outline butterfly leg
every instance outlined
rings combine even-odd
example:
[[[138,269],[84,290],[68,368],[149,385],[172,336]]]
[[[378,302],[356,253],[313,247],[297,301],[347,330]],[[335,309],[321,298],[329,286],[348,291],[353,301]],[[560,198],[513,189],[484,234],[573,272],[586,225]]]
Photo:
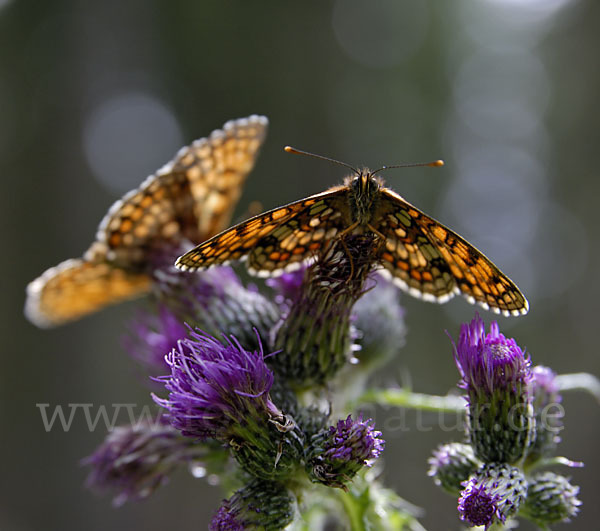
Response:
[[[338,238],[345,252],[348,257],[350,264],[350,275],[348,280],[352,279],[354,275],[354,263],[349,249],[344,240],[345,235],[350,233],[360,224],[357,222],[355,222],[339,233],[336,239],[337,240]]]
[[[379,231],[371,225],[369,224],[367,224],[367,228],[376,235],[377,235],[380,240],[380,242],[384,242],[386,241],[386,237]]]

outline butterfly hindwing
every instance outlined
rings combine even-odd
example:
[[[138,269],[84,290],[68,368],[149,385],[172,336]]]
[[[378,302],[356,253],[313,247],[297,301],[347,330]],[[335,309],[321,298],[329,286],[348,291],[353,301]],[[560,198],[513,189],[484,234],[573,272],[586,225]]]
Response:
[[[109,304],[133,298],[147,292],[150,286],[150,278],[147,274],[130,272],[106,262],[93,263],[80,259],[70,259],[50,269],[28,285],[25,313],[29,320],[40,327],[52,327],[81,317]]]

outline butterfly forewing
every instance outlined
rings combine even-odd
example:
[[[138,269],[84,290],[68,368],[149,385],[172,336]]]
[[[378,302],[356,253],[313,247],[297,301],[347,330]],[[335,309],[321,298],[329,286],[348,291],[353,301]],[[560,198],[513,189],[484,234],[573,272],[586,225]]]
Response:
[[[227,122],[222,129],[181,149],[173,160],[144,181],[139,188],[131,191],[113,205],[99,225],[95,240],[81,259],[70,260],[48,270],[29,285],[27,291],[26,314],[31,321],[41,326],[57,325],[95,311],[107,305],[136,296],[150,289],[150,272],[154,265],[154,256],[172,252],[185,241],[200,242],[214,235],[229,224],[232,212],[239,198],[244,180],[253,166],[267,129],[267,118],[260,116],[251,116],[247,118]]]
[[[434,302],[445,302],[454,296],[457,292],[456,283],[448,265],[439,252],[423,232],[418,224],[418,220],[409,214],[412,209],[406,202],[383,202],[382,209],[382,215],[377,227],[381,234],[385,236],[385,242],[380,245],[378,256],[379,263],[383,268],[381,272],[388,276],[400,287],[414,296]]]
[[[265,276],[292,269],[301,263],[312,258],[340,232],[348,225],[348,214],[345,200],[347,192],[344,187],[336,187],[327,191],[256,216],[227,230],[183,255],[175,263],[181,270],[192,271],[236,260],[245,260],[249,271],[259,276]]]

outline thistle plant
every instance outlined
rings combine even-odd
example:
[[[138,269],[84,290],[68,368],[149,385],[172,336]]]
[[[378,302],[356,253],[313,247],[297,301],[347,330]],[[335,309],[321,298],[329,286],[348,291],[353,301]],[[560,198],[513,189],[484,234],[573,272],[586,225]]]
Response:
[[[376,244],[371,236],[353,236],[337,242],[319,261],[268,281],[263,292],[243,284],[230,267],[215,267],[203,273],[184,273],[165,265],[154,271],[154,309],[134,317],[123,345],[151,376],[153,399],[163,413],[156,422],[116,428],[85,462],[90,468],[88,486],[115,492],[115,504],[144,499],[166,483],[174,468],[204,466],[227,488],[229,496],[214,511],[211,530],[312,528],[334,525],[352,529],[421,529],[417,510],[381,484],[385,441],[374,421],[354,410],[358,396],[367,401],[440,411],[465,411],[466,441],[445,444],[433,452],[429,472],[435,483],[457,498],[458,517],[467,525],[502,526],[519,515],[543,526],[571,519],[579,513],[578,488],[562,475],[538,469],[545,464],[577,464],[553,456],[559,440],[561,416],[545,414],[561,400],[555,374],[548,367],[536,367],[514,339],[506,338],[493,322],[488,333],[479,315],[462,327],[453,351],[467,405],[457,404],[455,397],[436,397],[389,390],[382,393],[368,388],[370,373],[396,356],[406,340],[398,290],[372,270],[370,256]]]
[[[371,477],[379,475],[377,463],[386,445],[373,420],[350,410],[348,401],[337,398],[331,382],[345,370],[368,373],[380,353],[389,356],[402,346],[404,329],[397,291],[386,281],[373,278],[370,257],[374,244],[373,236],[359,236],[340,241],[319,261],[269,281],[266,296],[251,286],[245,287],[230,267],[216,267],[202,274],[179,272],[167,266],[154,270],[155,310],[135,316],[123,344],[152,377],[154,402],[163,410],[157,433],[150,426],[117,429],[85,462],[91,467],[89,486],[116,491],[115,503],[142,499],[167,482],[169,473],[178,466],[209,466],[233,492],[214,513],[211,529],[279,529],[289,525],[300,526],[301,516],[317,521],[322,514],[354,529],[366,524],[369,506],[382,505],[409,527],[418,526],[410,508]],[[392,324],[398,344],[391,345],[356,328],[378,313],[397,320]],[[350,505],[361,507],[366,516],[349,518],[345,513]],[[357,303],[364,293],[366,303]]]
[[[88,486],[114,492],[115,505],[149,498],[180,466],[203,471],[224,488],[227,497],[214,511],[210,529],[217,531],[297,529],[417,530],[419,510],[382,485],[385,433],[358,408],[366,403],[466,415],[462,440],[441,445],[430,460],[429,477],[457,500],[457,518],[470,526],[503,527],[516,517],[529,518],[541,527],[575,518],[579,510],[578,489],[564,476],[541,468],[548,465],[580,465],[555,455],[562,426],[560,393],[570,388],[600,387],[594,377],[557,376],[548,368],[535,365],[516,340],[504,337],[495,321],[487,332],[480,316],[463,325],[453,349],[465,401],[455,396],[430,396],[403,389],[370,387],[374,371],[397,357],[407,338],[397,284],[413,295],[443,303],[456,294],[508,316],[526,314],[529,304],[517,287],[474,247],[385,187],[378,174],[340,163],[355,172],[342,185],[262,214],[226,230],[236,201],[266,133],[267,119],[256,115],[226,123],[224,127],[180,150],[173,160],[113,205],[100,225],[95,240],[82,258],[64,261],[29,284],[25,314],[38,326],[55,326],[93,312],[109,304],[150,292],[151,308],[136,315],[122,344],[145,372],[159,416],[114,429],[84,463],[90,468]],[[255,274],[289,271],[259,287],[244,283],[227,262],[243,259]],[[189,246],[190,239],[199,245],[179,257]],[[441,166],[440,160],[420,166]]]
[[[562,427],[560,417],[546,415],[550,406],[556,406],[561,400],[555,374],[548,368],[540,366],[532,367],[530,356],[525,354],[514,339],[505,337],[500,331],[497,323],[493,321],[486,335],[484,321],[477,314],[471,322],[462,326],[458,341],[454,345],[454,357],[461,378],[459,385],[465,392],[467,415],[466,443],[449,443],[438,448],[430,460],[429,474],[437,484],[451,494],[458,495],[458,511],[461,519],[469,526],[500,527],[516,516],[529,518],[542,527],[555,523],[568,521],[578,514],[580,502],[577,498],[579,488],[572,485],[566,477],[550,472],[538,472],[539,468],[547,464],[564,464],[570,466],[582,466],[562,458],[551,459],[559,440],[558,433]]]

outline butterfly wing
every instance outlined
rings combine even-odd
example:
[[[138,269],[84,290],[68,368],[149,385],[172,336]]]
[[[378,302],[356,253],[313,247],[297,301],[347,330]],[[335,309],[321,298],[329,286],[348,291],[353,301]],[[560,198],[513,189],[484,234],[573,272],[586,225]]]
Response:
[[[245,178],[253,166],[260,147],[265,137],[268,121],[263,116],[251,116],[246,118],[228,122],[219,130],[214,131],[208,138],[203,138],[180,150],[174,159],[153,175],[147,178],[138,189],[132,190],[112,206],[98,227],[96,240],[84,257],[89,260],[95,260],[97,255],[123,267],[141,269],[147,265],[150,254],[176,247],[185,239],[198,243],[207,239],[223,229],[229,224],[233,210],[240,196]]]
[[[177,260],[176,267],[186,271],[192,271],[226,263],[235,260],[245,260],[247,269],[253,274],[260,276],[268,276],[296,268],[302,263],[310,259],[325,245],[348,226],[348,209],[346,201],[347,187],[340,186],[253,217],[227,230],[192,249]]]
[[[268,121],[265,117],[252,116],[228,122],[221,129],[181,149],[173,160],[144,181],[139,188],[131,191],[114,203],[98,227],[96,239],[81,259],[69,260],[48,270],[27,287],[26,316],[38,326],[55,326],[98,310],[105,306],[140,295],[148,291],[151,285],[149,273],[156,257],[160,259],[162,254],[171,253],[186,240],[197,242],[203,241],[228,225],[247,173],[251,170],[266,133]]]
[[[432,301],[443,302],[460,293],[472,303],[476,303],[487,309],[506,315],[518,315],[528,313],[528,302],[513,282],[505,275],[484,255],[460,236],[414,207],[393,191],[387,188],[382,190],[383,197],[381,215],[377,228],[387,238],[380,252],[380,263],[397,284],[414,295]]]
[[[150,278],[147,274],[130,272],[106,262],[94,263],[79,259],[70,259],[50,269],[28,285],[25,312],[28,319],[39,327],[45,328],[55,326],[81,317],[107,305],[136,297],[145,293],[150,288]]]

